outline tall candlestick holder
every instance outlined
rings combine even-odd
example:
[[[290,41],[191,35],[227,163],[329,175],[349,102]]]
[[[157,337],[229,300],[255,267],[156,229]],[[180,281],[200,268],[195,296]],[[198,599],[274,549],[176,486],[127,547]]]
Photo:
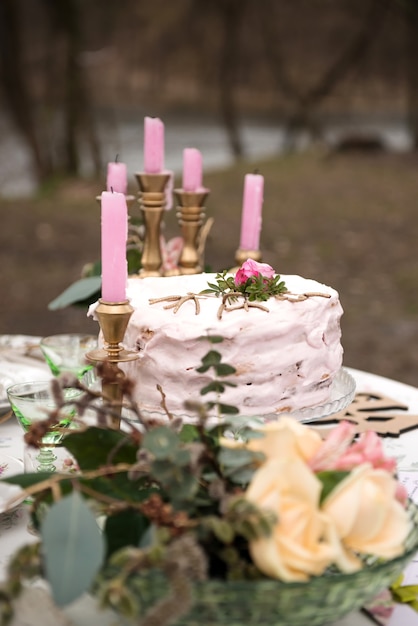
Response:
[[[199,245],[202,226],[205,220],[205,209],[204,204],[209,192],[208,188],[200,191],[189,192],[182,189],[175,189],[174,193],[178,203],[177,210],[177,216],[183,239],[183,245],[178,264],[178,274],[197,274],[203,271],[200,246]]]
[[[250,259],[258,262],[262,262],[262,256],[260,250],[250,250],[238,248],[235,254],[235,261],[237,265],[229,270],[232,273],[236,273],[238,270],[246,260]]]
[[[161,223],[166,204],[165,188],[170,178],[170,173],[150,174],[140,172],[135,174],[140,190],[139,199],[140,209],[142,214],[145,227],[145,234],[141,262],[142,267],[140,273],[140,277],[155,276],[161,276],[163,272],[162,266],[163,262],[160,243]]]
[[[117,302],[106,302],[100,298],[95,314],[99,322],[104,340],[104,347],[86,353],[87,360],[94,363],[107,362],[111,369],[110,376],[102,380],[102,392],[105,399],[111,405],[113,414],[110,419],[110,426],[116,429],[120,428],[120,420],[123,398],[123,392],[119,380],[125,376],[118,366],[119,363],[131,361],[138,359],[138,353],[126,350],[121,344],[124,337],[129,320],[134,310],[128,300]]]

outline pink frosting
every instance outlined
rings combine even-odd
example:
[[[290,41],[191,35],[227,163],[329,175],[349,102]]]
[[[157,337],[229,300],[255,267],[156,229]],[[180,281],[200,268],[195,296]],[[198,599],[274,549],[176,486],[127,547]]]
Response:
[[[128,348],[139,350],[141,359],[124,366],[128,375],[136,381],[135,395],[140,407],[149,411],[160,410],[161,398],[157,385],[162,387],[169,410],[176,414],[187,415],[184,405],[185,401],[202,402],[213,398],[200,395],[200,389],[212,379],[212,373],[202,374],[196,371],[203,357],[213,346],[200,338],[209,334],[222,336],[225,340],[214,347],[222,354],[222,361],[236,367],[236,374],[226,380],[236,383],[237,387],[227,387],[221,402],[238,406],[242,415],[255,415],[277,414],[323,403],[328,400],[330,384],[341,367],[343,351],[341,344],[340,321],[342,310],[337,292],[332,288],[298,276],[283,276],[287,287],[293,293],[317,292],[329,294],[329,298],[317,296],[296,303],[272,298],[265,303],[269,313],[255,308],[225,312],[220,320],[217,316],[220,299],[213,296],[199,297],[200,313],[196,315],[194,301],[188,300],[176,313],[166,307],[170,302],[149,303],[150,299],[190,293],[198,294],[216,279],[214,274],[199,275],[159,278],[129,279],[127,294],[135,310],[129,323],[124,342]]]

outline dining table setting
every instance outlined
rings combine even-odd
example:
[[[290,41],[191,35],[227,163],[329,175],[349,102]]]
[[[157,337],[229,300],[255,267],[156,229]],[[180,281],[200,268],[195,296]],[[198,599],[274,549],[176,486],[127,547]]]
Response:
[[[418,388],[371,373],[351,368],[344,368],[355,381],[356,393],[351,403],[339,413],[314,421],[310,425],[320,430],[326,428],[342,419],[351,419],[357,424],[358,432],[364,431],[364,425],[375,427],[383,441],[386,453],[396,458],[400,480],[405,487],[410,498],[418,504],[418,460],[416,453],[418,446]],[[0,339],[0,400],[1,404],[0,443],[0,470],[2,478],[25,471],[25,467],[34,463],[34,453],[24,444],[22,427],[11,410],[7,389],[17,383],[21,384],[30,381],[50,381],[54,376],[50,354],[47,358],[41,348],[41,337],[20,335],[2,335]],[[29,523],[29,505],[19,499],[19,487],[5,483],[0,483],[0,579],[4,579],[11,556],[22,544],[35,541],[36,537]],[[394,604],[385,597],[334,622],[334,626],[364,626],[375,623],[385,626],[412,625],[418,624],[418,616],[410,607],[403,604]],[[66,608],[64,614],[73,626],[86,626],[94,623],[94,611],[91,603],[84,598]],[[404,582],[411,585],[418,583],[418,554],[406,568]],[[58,471],[65,471],[71,464],[68,453],[58,453]],[[112,623],[113,615],[104,613],[101,617],[101,624]],[[45,598],[41,597],[40,604],[45,606]]]
[[[155,334],[151,324],[130,348],[124,345],[128,324],[135,311],[127,292],[129,273],[128,253],[135,245],[141,261],[134,278],[167,279],[205,273],[205,243],[212,224],[204,206],[210,191],[202,182],[202,154],[195,148],[185,148],[182,185],[173,188],[173,174],[164,167],[164,125],[159,118],[144,118],[144,169],[135,174],[142,225],[136,231],[128,211],[136,198],[128,194],[126,165],[117,161],[108,164],[106,188],[100,195],[102,249],[100,274],[79,280],[51,303],[51,310],[91,299],[88,314],[98,322],[98,334],[0,335],[0,581],[3,585],[3,616],[16,607],[11,626],[84,626],[141,623],[184,625],[239,626],[243,623],[277,626],[368,626],[418,626],[418,388],[342,364],[339,317],[343,313],[335,290],[320,284],[322,291],[290,292],[272,267],[262,262],[260,247],[264,177],[256,172],[245,175],[240,240],[234,261],[238,266],[215,276],[219,284],[207,283],[220,299],[218,323],[225,311],[270,311],[261,303],[270,299],[295,309],[295,304],[331,300],[335,322],[330,330],[304,329],[305,349],[321,347],[337,365],[331,376],[328,372],[309,386],[299,372],[302,360],[293,363],[298,390],[289,396],[326,389],[327,399],[293,409],[238,416],[224,427],[224,416],[240,410],[218,400],[201,406],[194,421],[168,411],[162,386],[156,384],[164,410],[147,417],[130,393],[135,383],[124,374],[124,367],[133,364],[139,381],[143,375],[147,341]],[[269,569],[274,560],[266,537],[275,536],[282,519],[267,515],[254,497],[258,476],[269,476],[273,462],[282,463],[273,478],[284,483],[283,502],[295,504],[294,492],[314,501],[308,486],[318,495],[314,505],[304,502],[294,527],[308,528],[299,534],[310,545],[311,535],[318,537],[312,556],[306,547],[282,542],[283,554],[291,553],[292,565]],[[205,374],[211,367],[217,376],[200,392],[220,394],[237,385],[222,378],[237,371],[212,347],[195,371]],[[344,516],[351,505],[372,539],[357,549],[346,540]],[[175,312],[189,300],[199,314],[202,292],[148,299],[147,306],[158,303]],[[270,457],[253,432],[276,429],[284,459]],[[171,247],[163,235],[164,216],[175,198],[180,236]],[[354,489],[357,498],[344,500],[344,485],[358,482],[366,487]],[[27,571],[30,575],[22,596],[15,601],[13,594]],[[381,508],[377,513],[367,500],[370,488]],[[318,455],[302,452],[305,440],[316,449]],[[245,400],[255,392],[251,380],[245,384]],[[223,337],[207,335],[209,343],[222,343]],[[93,595],[99,595],[103,610],[98,611]],[[252,272],[237,283],[237,276],[250,268]],[[373,533],[383,527],[380,545]],[[259,558],[260,544],[269,546]],[[172,367],[166,377],[176,381]],[[219,411],[215,418],[208,412],[215,407]],[[341,458],[349,465],[338,468]]]

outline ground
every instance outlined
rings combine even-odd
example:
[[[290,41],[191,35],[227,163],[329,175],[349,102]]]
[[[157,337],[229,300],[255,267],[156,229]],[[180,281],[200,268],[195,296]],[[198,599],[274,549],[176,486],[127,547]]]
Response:
[[[205,183],[211,190],[207,203],[207,214],[215,218],[206,251],[206,262],[214,271],[232,265],[239,240],[243,175],[257,167],[265,177],[265,198],[261,244],[263,259],[283,274],[302,274],[333,286],[339,291],[344,311],[342,325],[345,365],[392,377],[413,385],[418,384],[418,351],[416,346],[418,335],[418,157],[413,155],[348,153],[330,154],[319,150],[252,164],[243,162],[228,170],[205,176]],[[102,181],[78,182],[59,185],[33,200],[0,200],[0,264],[0,293],[4,295],[0,314],[0,334],[18,333],[42,335],[60,332],[97,331],[96,323],[86,317],[86,309],[69,308],[54,312],[48,310],[48,303],[80,276],[83,265],[100,257],[100,207],[94,197],[101,191]],[[165,230],[168,237],[180,234],[174,211],[167,215]],[[134,204],[130,212],[138,212]],[[137,191],[133,182],[131,192]]]

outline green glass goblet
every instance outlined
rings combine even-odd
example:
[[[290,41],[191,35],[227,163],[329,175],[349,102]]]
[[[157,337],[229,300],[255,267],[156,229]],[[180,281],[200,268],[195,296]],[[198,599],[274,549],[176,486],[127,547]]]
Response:
[[[30,426],[36,422],[47,419],[53,411],[57,409],[56,401],[51,386],[51,380],[20,383],[13,385],[7,389],[7,395],[13,411],[24,432],[28,432]],[[74,388],[68,388],[61,390],[66,404],[59,409],[56,423],[52,425],[42,438],[42,445],[36,458],[37,463],[36,472],[52,472],[56,470],[55,463],[57,457],[54,452],[54,448],[62,441],[66,429],[73,427],[73,419],[76,413],[76,408],[72,401],[79,399],[83,392]]]
[[[84,381],[90,377],[85,375],[93,370],[93,364],[87,361],[85,357],[85,354],[97,347],[97,336],[81,334],[69,334],[60,334],[43,337],[40,342],[40,346],[45,359],[53,375],[57,376],[64,372],[70,372],[80,379],[84,377]]]

